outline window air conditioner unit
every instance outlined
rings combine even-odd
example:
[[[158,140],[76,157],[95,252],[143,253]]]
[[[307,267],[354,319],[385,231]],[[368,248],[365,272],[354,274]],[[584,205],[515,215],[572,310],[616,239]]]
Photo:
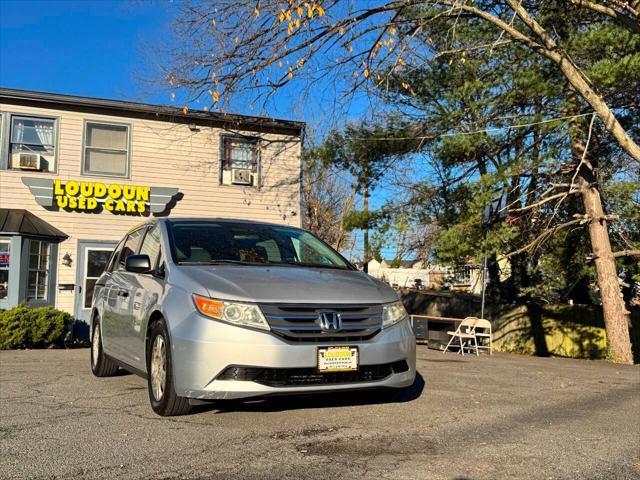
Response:
[[[232,184],[241,185],[252,185],[253,179],[252,171],[248,169],[232,169]]]
[[[41,157],[39,154],[31,153],[19,153],[19,168],[23,169],[34,170],[42,170],[41,161]]]

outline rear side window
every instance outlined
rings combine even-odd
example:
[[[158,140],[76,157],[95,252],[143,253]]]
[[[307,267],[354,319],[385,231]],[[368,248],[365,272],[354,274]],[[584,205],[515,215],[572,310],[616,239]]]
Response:
[[[126,259],[131,255],[135,254],[138,250],[142,236],[145,232],[145,228],[141,228],[132,233],[128,235],[125,241],[118,263],[117,270],[123,270],[125,266]]]

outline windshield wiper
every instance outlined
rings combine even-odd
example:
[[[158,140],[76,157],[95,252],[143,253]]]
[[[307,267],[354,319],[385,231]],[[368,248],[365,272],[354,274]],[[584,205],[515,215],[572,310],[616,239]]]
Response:
[[[210,265],[231,264],[239,265],[262,266],[267,266],[270,264],[262,262],[252,262],[236,260],[228,259],[221,259],[219,260],[212,260],[206,263]]]
[[[333,269],[348,270],[348,268],[344,266],[341,266],[329,264],[322,264],[306,262],[270,262],[271,265],[290,266],[294,266],[314,268],[326,268]]]
[[[232,260],[222,260],[200,261],[181,261],[177,263],[180,265],[213,265],[226,264],[249,265],[265,265],[261,263],[255,263],[247,262],[236,260]]]

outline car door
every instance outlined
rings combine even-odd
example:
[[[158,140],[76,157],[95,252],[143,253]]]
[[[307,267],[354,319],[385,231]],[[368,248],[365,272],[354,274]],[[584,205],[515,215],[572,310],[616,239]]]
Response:
[[[135,366],[127,345],[128,338],[134,334],[132,318],[132,294],[135,288],[136,274],[126,272],[125,267],[127,257],[137,253],[147,227],[145,226],[133,231],[127,235],[122,250],[107,282],[108,292],[108,309],[104,311],[103,324],[104,335],[109,337],[109,353],[128,365]]]
[[[108,354],[117,357],[117,353],[115,350],[115,346],[112,340],[113,334],[113,318],[115,311],[117,299],[116,290],[112,288],[114,286],[112,276],[122,251],[126,237],[117,245],[104,273],[97,281],[95,285],[95,299],[94,304],[101,316],[102,342],[104,351]]]
[[[131,335],[127,337],[125,344],[127,349],[127,356],[133,360],[132,366],[144,371],[146,367],[145,350],[146,331],[149,317],[162,294],[164,286],[164,279],[163,270],[160,265],[161,230],[159,224],[154,224],[147,231],[143,239],[138,254],[149,256],[152,269],[149,273],[137,274],[128,274],[136,277],[130,282],[131,294]]]

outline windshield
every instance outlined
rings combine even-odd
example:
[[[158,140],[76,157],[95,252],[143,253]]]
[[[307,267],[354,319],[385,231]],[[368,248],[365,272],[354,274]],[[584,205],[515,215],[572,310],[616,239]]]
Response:
[[[333,249],[313,235],[303,230],[284,226],[210,221],[180,221],[168,223],[171,252],[174,262],[181,264],[217,264],[221,263],[257,265],[287,265],[330,268],[351,269],[350,265]]]

